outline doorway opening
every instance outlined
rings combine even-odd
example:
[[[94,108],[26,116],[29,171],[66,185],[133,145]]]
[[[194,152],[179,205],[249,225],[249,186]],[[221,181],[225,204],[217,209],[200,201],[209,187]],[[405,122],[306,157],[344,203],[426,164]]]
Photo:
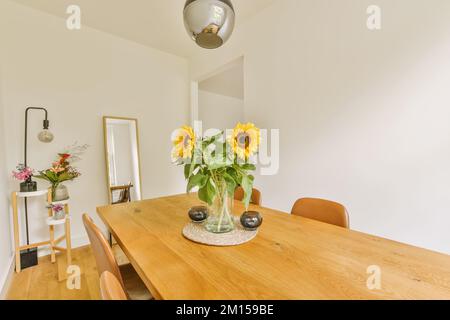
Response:
[[[243,122],[245,118],[244,111],[244,63],[243,56],[198,82],[193,91],[196,89],[196,95],[194,94],[193,106],[197,102],[197,108],[196,113],[193,109],[193,114],[194,120],[202,121],[203,132],[207,132],[207,136],[219,131],[224,131],[228,129],[233,129],[238,122]]]

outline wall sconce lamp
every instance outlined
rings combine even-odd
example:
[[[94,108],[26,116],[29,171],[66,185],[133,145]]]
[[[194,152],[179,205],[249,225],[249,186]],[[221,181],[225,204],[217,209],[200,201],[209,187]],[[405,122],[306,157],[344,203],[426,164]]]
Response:
[[[54,135],[48,130],[49,128],[48,111],[44,108],[28,107],[25,112],[25,127],[24,150],[24,164],[27,168],[28,156],[27,158],[28,136],[28,115],[30,110],[40,110],[45,112],[45,117],[43,121],[43,129],[38,135],[38,140],[44,143],[49,143],[53,141]],[[30,192],[37,191],[37,182],[32,181],[31,176],[23,185],[22,192]]]

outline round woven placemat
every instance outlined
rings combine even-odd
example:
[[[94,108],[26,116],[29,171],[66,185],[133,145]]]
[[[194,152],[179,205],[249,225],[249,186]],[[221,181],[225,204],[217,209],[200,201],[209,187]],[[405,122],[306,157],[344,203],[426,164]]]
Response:
[[[200,224],[191,222],[183,228],[183,233],[184,237],[194,242],[211,246],[235,246],[243,244],[248,242],[255,238],[258,232],[257,230],[253,231],[249,231],[245,230],[239,222],[234,223],[236,226],[234,230],[228,233],[220,234],[214,234],[209,232],[204,228],[204,224]]]

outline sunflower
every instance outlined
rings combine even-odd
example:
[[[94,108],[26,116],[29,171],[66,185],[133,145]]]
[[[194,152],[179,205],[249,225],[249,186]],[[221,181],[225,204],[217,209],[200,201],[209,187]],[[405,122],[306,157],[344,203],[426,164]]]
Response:
[[[176,130],[172,138],[172,142],[174,146],[172,153],[172,157],[174,161],[181,159],[188,159],[192,158],[193,151],[195,146],[196,140],[195,134],[193,128],[188,126],[184,126]]]
[[[248,159],[257,152],[259,147],[261,138],[260,135],[260,130],[252,123],[243,124],[239,123],[234,129],[232,134],[230,143],[233,151],[240,159],[246,160]]]

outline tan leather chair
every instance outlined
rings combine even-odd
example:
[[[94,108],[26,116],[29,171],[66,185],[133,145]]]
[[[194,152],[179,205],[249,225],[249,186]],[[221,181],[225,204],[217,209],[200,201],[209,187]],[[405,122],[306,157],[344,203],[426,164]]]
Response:
[[[102,300],[113,300],[117,301],[122,300],[128,300],[127,294],[125,292],[121,284],[117,278],[113,274],[108,271],[104,271],[100,278],[100,293]]]
[[[129,299],[134,300],[149,300],[153,298],[150,293],[130,263],[119,267],[117,263],[112,250],[99,228],[95,225],[90,217],[86,213],[83,216],[83,222],[89,238],[96,262],[98,272],[100,277],[106,270],[115,276]]]
[[[349,228],[349,219],[348,214],[346,208],[342,205],[338,203],[326,200],[320,199],[308,198],[298,199],[294,205],[291,212],[292,214],[334,225],[339,226],[345,228]]]
[[[252,192],[250,203],[256,205],[261,206],[262,200],[261,192],[258,190],[254,188]],[[239,201],[243,201],[244,197],[244,191],[242,187],[238,187],[235,192],[234,199]]]

